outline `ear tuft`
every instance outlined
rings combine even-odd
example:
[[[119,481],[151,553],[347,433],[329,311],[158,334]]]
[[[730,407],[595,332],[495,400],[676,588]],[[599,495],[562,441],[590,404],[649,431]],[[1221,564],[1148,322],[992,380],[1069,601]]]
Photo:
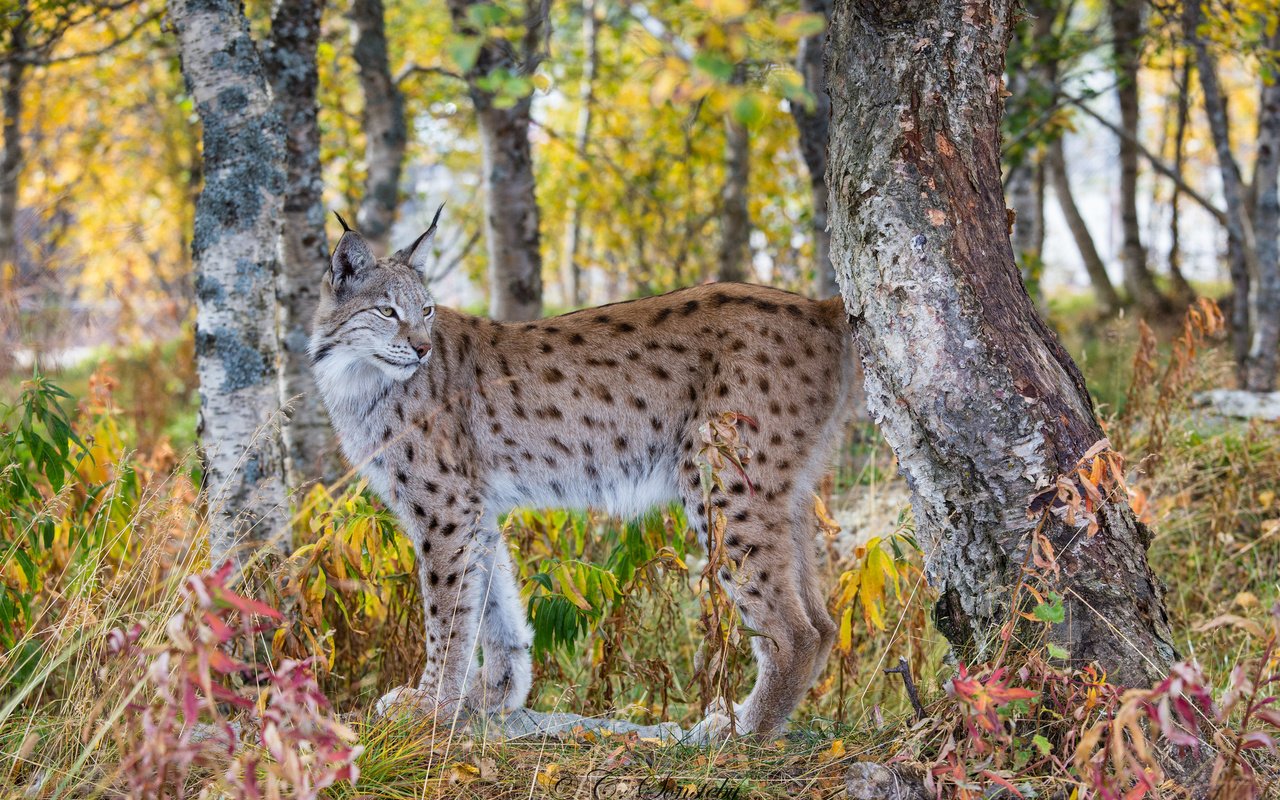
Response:
[[[338,291],[353,281],[358,280],[376,265],[375,256],[363,238],[356,232],[348,229],[339,240],[333,252],[330,271],[332,287]]]
[[[344,233],[353,231],[348,224],[342,216],[335,210],[333,212],[335,216],[338,220],[342,226]]]
[[[395,253],[394,258],[411,267],[422,277],[426,278],[426,264],[444,205],[442,202],[435,214],[428,229],[411,244]]]

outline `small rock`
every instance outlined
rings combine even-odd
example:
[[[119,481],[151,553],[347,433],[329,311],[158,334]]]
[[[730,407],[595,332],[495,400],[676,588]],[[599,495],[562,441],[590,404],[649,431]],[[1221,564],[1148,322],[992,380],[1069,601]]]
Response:
[[[1193,396],[1194,401],[1199,405],[1208,407],[1215,412],[1224,416],[1249,419],[1260,419],[1268,421],[1280,421],[1280,391],[1266,392],[1252,392],[1237,390],[1218,389],[1199,393]]]
[[[909,782],[885,766],[872,762],[860,762],[852,764],[846,773],[846,788],[848,800],[927,800],[922,786],[913,782]]]

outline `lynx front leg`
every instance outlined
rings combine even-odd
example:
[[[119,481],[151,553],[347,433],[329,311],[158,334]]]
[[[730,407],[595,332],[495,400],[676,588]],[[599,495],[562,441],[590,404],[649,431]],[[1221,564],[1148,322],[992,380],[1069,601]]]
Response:
[[[420,540],[417,563],[424,609],[426,658],[423,674],[417,689],[398,689],[383,697],[378,707],[383,714],[394,706],[408,706],[432,713],[443,720],[450,719],[461,709],[467,684],[472,676],[473,654],[476,644],[486,580],[481,562],[483,556],[473,535],[466,535],[449,522],[438,529],[450,533]]]
[[[481,612],[479,637],[483,655],[483,664],[467,694],[467,707],[486,713],[511,711],[523,706],[531,685],[531,656],[532,634],[518,590],[516,574],[506,543],[494,532],[491,546],[487,548],[485,569],[482,573]]]

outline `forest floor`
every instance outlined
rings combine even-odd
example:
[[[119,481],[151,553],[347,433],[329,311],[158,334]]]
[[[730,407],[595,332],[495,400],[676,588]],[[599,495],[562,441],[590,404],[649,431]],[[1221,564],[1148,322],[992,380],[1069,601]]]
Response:
[[[20,405],[2,421],[8,483],[0,494],[0,759],[0,796],[36,797],[199,794],[361,797],[841,797],[850,763],[892,763],[948,796],[981,796],[992,787],[1023,796],[1176,796],[1177,776],[1157,754],[1191,740],[1237,784],[1275,797],[1280,775],[1264,744],[1280,734],[1269,676],[1280,674],[1280,424],[1217,417],[1190,402],[1197,390],[1231,385],[1225,346],[1192,321],[1174,320],[1145,334],[1134,320],[1094,321],[1081,311],[1061,308],[1056,324],[1085,373],[1113,446],[1127,455],[1131,499],[1154,531],[1149,558],[1164,582],[1177,648],[1188,663],[1175,686],[1124,695],[1088,667],[1033,641],[1016,663],[955,664],[934,627],[905,488],[890,451],[869,423],[853,425],[822,501],[832,521],[817,541],[826,550],[830,608],[842,629],[827,671],[779,737],[692,747],[653,727],[620,733],[574,724],[560,736],[506,740],[428,718],[372,716],[373,703],[384,691],[412,680],[423,652],[411,553],[387,514],[354,484],[315,489],[298,501],[292,558],[266,575],[265,599],[292,612],[294,625],[241,627],[258,608],[223,592],[204,555],[193,431],[197,399],[189,340],[119,352],[52,377],[70,396],[58,400],[14,379],[0,389],[0,401]],[[593,514],[522,510],[505,522],[535,619],[535,683],[530,708],[647,725],[691,726],[710,693],[742,698],[751,684],[750,631],[724,619],[717,681],[708,681],[705,621],[720,609],[701,576],[704,559],[675,510],[625,525]],[[218,651],[274,665],[253,687]],[[884,673],[902,659],[919,687],[925,717],[917,720],[900,675]],[[1029,619],[1054,619],[1052,592],[1030,610]],[[213,748],[181,726],[182,717],[200,718]],[[19,446],[11,434],[26,430],[49,447]],[[65,433],[50,408],[55,400],[67,409]],[[289,672],[288,659],[310,658],[306,672]],[[228,740],[215,726],[234,721]]]

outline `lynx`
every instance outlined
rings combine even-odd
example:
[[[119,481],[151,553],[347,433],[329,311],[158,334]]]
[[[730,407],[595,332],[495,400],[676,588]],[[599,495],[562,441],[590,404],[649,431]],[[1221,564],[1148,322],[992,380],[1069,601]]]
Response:
[[[411,702],[438,714],[507,712],[523,705],[531,684],[530,635],[510,556],[499,532],[498,516],[516,506],[597,508],[625,518],[677,500],[705,543],[709,519],[699,478],[700,425],[726,411],[741,414],[741,435],[755,454],[709,496],[726,520],[724,548],[738,568],[719,577],[756,636],[752,640],[759,673],[750,695],[736,707],[736,732],[765,734],[780,728],[824,667],[835,633],[816,574],[812,490],[826,468],[846,418],[854,359],[840,299],[817,302],[775,289],[739,284],[711,284],[526,323],[499,323],[437,306],[422,279],[424,263],[436,224],[415,242],[387,258],[377,258],[357,232],[344,232],[323,281],[309,350],[317,382],[346,456],[395,513],[415,546],[426,622],[426,665],[419,687],[394,691],[383,702]],[[714,710],[695,730],[696,738],[720,734],[728,718]]]

